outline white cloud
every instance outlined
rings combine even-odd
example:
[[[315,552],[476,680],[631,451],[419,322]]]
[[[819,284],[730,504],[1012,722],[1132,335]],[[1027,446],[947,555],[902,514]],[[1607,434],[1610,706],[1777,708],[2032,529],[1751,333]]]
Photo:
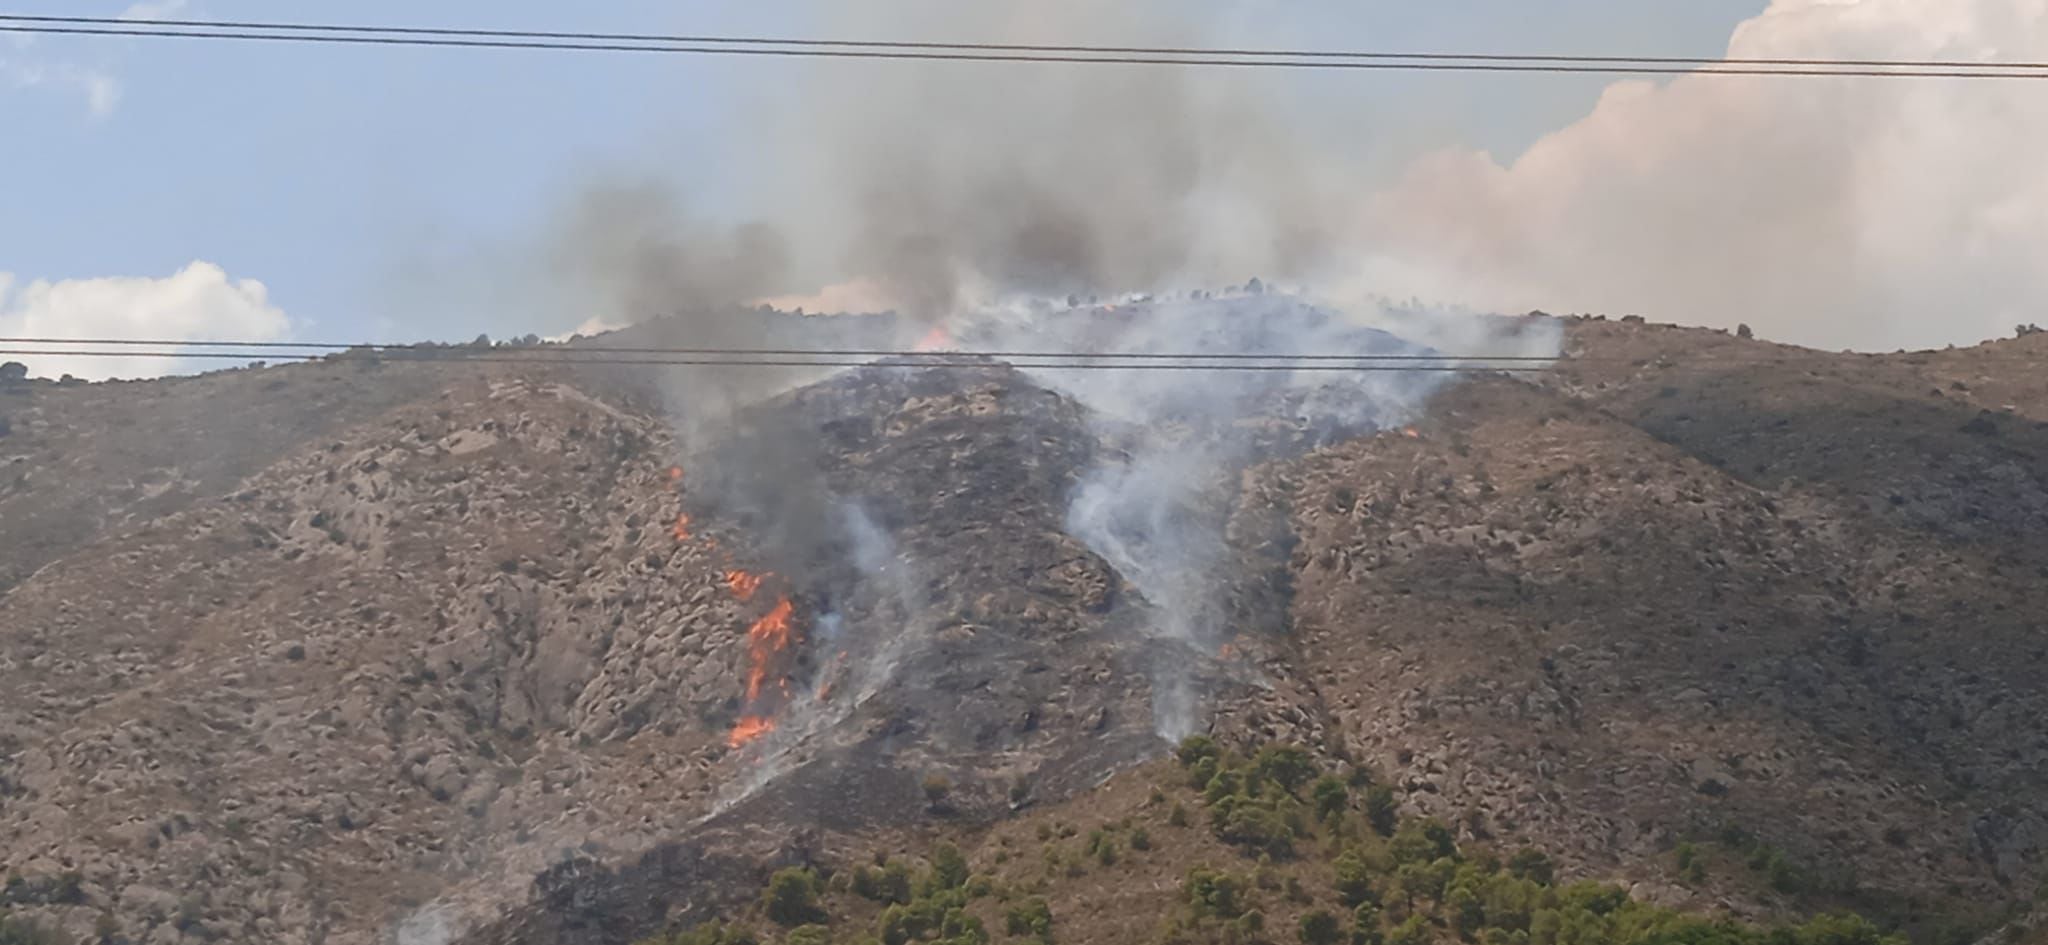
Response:
[[[0,84],[17,90],[50,89],[68,90],[83,97],[90,114],[97,119],[112,113],[120,98],[121,88],[117,79],[108,72],[67,62],[38,60],[17,55],[12,57],[0,57]]]
[[[273,340],[287,336],[292,324],[283,312],[269,302],[265,285],[252,279],[231,280],[218,265],[196,261],[165,278],[117,277],[20,283],[13,274],[0,272],[0,336],[46,338],[184,340]],[[29,365],[32,374],[54,377],[66,373],[85,378],[138,377],[225,367],[234,362],[200,362],[172,357],[100,358],[59,355],[8,355]],[[42,345],[46,348],[77,350],[82,345]]]
[[[1486,307],[1642,313],[1654,319],[1725,326],[1748,321],[1766,338],[1832,347],[1886,348],[1975,342],[2048,315],[2048,116],[2037,80],[1688,77],[1665,83],[1623,81],[1609,87],[1589,116],[1544,138],[1508,166],[1476,151],[1442,151],[1415,164],[1398,185],[1377,195],[1368,209],[1382,291],[1448,299]],[[2048,0],[1780,0],[1736,29],[1727,49],[1730,57],[1892,58],[2030,61],[2048,60]]]
[[[122,97],[122,87],[118,78],[106,67],[81,64],[75,58],[47,53],[51,46],[37,43],[38,37],[28,34],[10,34],[7,45],[13,50],[10,55],[0,55],[0,86],[20,90],[50,89],[67,91],[82,96],[90,116],[103,119],[114,111]],[[119,19],[162,19],[174,16],[186,9],[186,0],[142,0],[131,5],[118,14]]]
[[[119,14],[119,18],[131,20],[144,19],[163,19],[172,17],[182,12],[187,5],[186,0],[142,0],[132,4]]]

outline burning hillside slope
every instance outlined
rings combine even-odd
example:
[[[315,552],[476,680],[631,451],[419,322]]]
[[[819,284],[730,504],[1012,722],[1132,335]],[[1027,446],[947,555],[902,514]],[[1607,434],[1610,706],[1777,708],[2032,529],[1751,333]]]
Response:
[[[1369,761],[1398,786],[1401,806],[1454,819],[1461,831],[1556,849],[1568,874],[1629,878],[1644,896],[1760,912],[1853,894],[1837,867],[1868,864],[1855,886],[1946,915],[1957,901],[1989,908],[2037,881],[2044,834],[2032,793],[2043,775],[2040,550],[2023,537],[2044,496],[2040,338],[1945,354],[1874,358],[1799,352],[1790,366],[1754,362],[1777,349],[1712,333],[1582,321],[1569,334],[1578,362],[1536,383],[1483,379],[1440,391],[1411,431],[1315,430],[1283,395],[1227,421],[1255,438],[1180,495],[1223,537],[1206,647],[1160,635],[1162,603],[1075,530],[1072,501],[1091,474],[1143,452],[1137,429],[1016,371],[853,370],[733,413],[723,435],[677,443],[672,401],[633,393],[644,381],[528,368],[468,379],[424,365],[348,365],[339,385],[430,384],[437,391],[355,426],[303,439],[214,498],[83,539],[0,601],[0,846],[14,910],[86,933],[104,912],[132,939],[374,943],[397,927],[471,929],[470,942],[617,942],[755,891],[767,865],[838,857],[877,836],[1083,796],[1104,775],[1157,753],[1159,665],[1185,666],[1219,735],[1288,740]],[[1677,875],[1670,845],[1730,827],[1764,838],[1816,883],[1787,893]],[[107,389],[34,385],[8,402],[15,415],[135,417]],[[20,422],[0,447],[32,464],[60,449],[55,430]],[[245,374],[179,382],[227,396]],[[294,379],[341,367],[271,369]]]

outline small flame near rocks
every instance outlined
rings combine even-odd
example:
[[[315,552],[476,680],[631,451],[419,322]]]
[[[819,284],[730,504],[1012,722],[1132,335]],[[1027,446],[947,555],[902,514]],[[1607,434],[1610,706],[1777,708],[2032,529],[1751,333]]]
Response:
[[[797,635],[794,625],[794,604],[788,593],[778,594],[769,611],[749,625],[745,695],[746,710],[727,735],[727,746],[738,749],[776,729],[775,710],[790,699],[790,682],[782,663]],[[773,575],[734,567],[723,570],[722,577],[727,590],[741,603],[750,602]],[[672,530],[676,542],[692,541],[691,518],[687,512],[679,511]],[[667,468],[667,479],[680,494],[683,490],[684,470],[680,465]],[[717,551],[718,543],[708,537],[703,543],[707,550]],[[773,693],[764,699],[771,677],[775,683]]]
[[[725,572],[725,579],[728,589],[736,599],[742,602],[750,601],[763,582],[765,575],[752,574],[743,570],[733,569]]]

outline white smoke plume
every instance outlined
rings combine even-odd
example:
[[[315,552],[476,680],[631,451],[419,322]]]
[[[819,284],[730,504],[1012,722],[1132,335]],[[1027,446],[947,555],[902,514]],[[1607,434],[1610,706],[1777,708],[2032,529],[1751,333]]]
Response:
[[[1242,469],[1252,462],[1401,424],[1419,412],[1430,395],[1457,376],[1449,372],[1406,370],[1333,370],[1240,360],[1257,370],[1083,370],[1026,367],[1028,373],[1090,407],[1098,435],[1110,446],[1069,496],[1065,529],[1110,563],[1149,605],[1149,634],[1173,646],[1150,666],[1155,730],[1175,741],[1197,730],[1203,708],[1196,668],[1234,633],[1225,599],[1239,559],[1225,536]],[[1551,319],[1501,320],[1440,311],[1409,311],[1364,298],[1337,309],[1266,290],[1254,281],[1243,290],[1075,307],[1030,299],[969,319],[958,331],[972,348],[1080,353],[1106,351],[1161,355],[1487,354],[1497,357],[1555,357],[1561,341],[1560,325]]]
[[[1630,80],[1610,85],[1591,115],[1542,139],[1510,163],[1473,151],[1447,151],[1419,161],[1399,184],[1373,197],[1366,211],[1377,231],[1369,249],[1378,289],[1487,307],[1643,314],[1657,320],[1727,327],[1746,321],[1766,338],[1802,344],[1872,350],[1977,342],[2048,314],[2048,165],[2048,118],[2037,80],[1691,77],[1665,82]],[[1729,57],[1938,59],[2024,61],[2048,60],[2048,3],[2041,0],[1776,0],[1763,13],[1739,26],[1727,45]]]

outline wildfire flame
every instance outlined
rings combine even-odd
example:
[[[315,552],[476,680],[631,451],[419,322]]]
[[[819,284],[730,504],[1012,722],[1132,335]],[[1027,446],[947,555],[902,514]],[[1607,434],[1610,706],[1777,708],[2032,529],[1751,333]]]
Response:
[[[1417,429],[1413,426],[1403,427],[1401,432],[1406,437],[1413,439],[1419,439],[1421,435]]]
[[[688,541],[691,537],[690,525],[691,519],[687,512],[679,513],[673,527],[673,534],[677,541]]]
[[[755,622],[747,631],[749,668],[746,699],[750,702],[757,700],[768,675],[773,657],[786,649],[790,641],[793,606],[787,596],[779,599],[769,613]]]
[[[751,600],[766,576],[735,569],[724,572],[727,588],[738,601],[745,602]]]
[[[684,476],[684,469],[680,466],[671,466],[667,471],[668,479],[672,482],[680,482]]]
[[[728,737],[728,746],[736,749],[774,730],[775,722],[767,716],[744,716],[737,722]]]
[[[913,346],[913,351],[920,352],[932,352],[950,350],[954,344],[954,340],[943,324],[934,326]]]
[[[1225,660],[1235,660],[1238,655],[1237,647],[1230,643],[1223,643],[1218,650],[1218,658]]]
[[[835,681],[848,660],[848,651],[841,650],[836,656],[831,666],[826,673],[822,674],[814,695],[814,699],[819,702],[828,701],[833,693]]]

